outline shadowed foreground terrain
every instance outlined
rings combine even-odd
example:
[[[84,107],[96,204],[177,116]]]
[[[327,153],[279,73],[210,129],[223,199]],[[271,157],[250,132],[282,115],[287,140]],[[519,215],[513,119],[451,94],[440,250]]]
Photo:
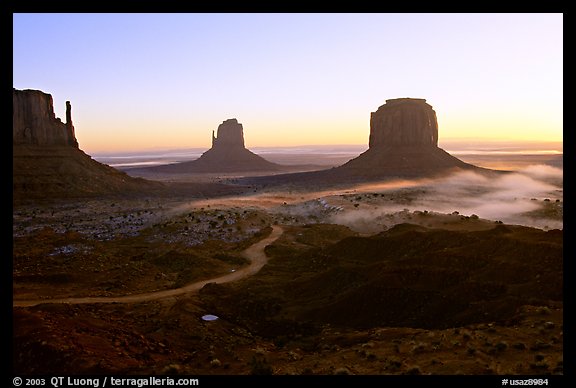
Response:
[[[511,319],[519,307],[528,304],[546,305],[548,301],[562,301],[562,232],[558,230],[545,231],[517,226],[498,225],[491,229],[473,232],[431,229],[409,224],[400,224],[373,237],[348,237],[322,248],[305,246],[323,234],[334,236],[339,228],[327,225],[299,228],[294,240],[287,237],[269,247],[268,252],[273,258],[261,274],[243,283],[231,285],[214,285],[203,290],[207,301],[213,293],[216,297],[211,309],[238,322],[250,322],[264,334],[273,334],[275,321],[280,324],[290,319],[350,328],[363,329],[386,326],[394,326],[433,329],[442,329],[470,324]],[[242,310],[243,306],[256,304],[275,307],[269,310],[262,311]]]
[[[402,224],[373,236],[361,236],[344,226],[326,224],[284,226],[285,233],[265,251],[271,260],[259,273],[235,283],[206,285],[199,293],[133,304],[43,304],[26,308],[14,307],[14,373],[73,373],[304,374],[547,374],[563,372],[562,271],[562,231],[478,222],[473,231],[457,231]],[[172,249],[169,254],[175,260],[179,250],[188,249],[189,270],[195,269],[194,259],[222,263],[209,272],[189,273],[186,282],[219,274],[247,264],[236,252],[262,238],[257,235],[250,239],[226,246],[227,255],[215,254],[213,242]],[[43,275],[33,268],[18,265],[27,255],[15,255],[16,284],[28,283],[28,291],[17,289],[17,295],[50,294],[49,290],[72,283],[64,277]],[[143,253],[117,260],[126,275],[137,269],[142,279],[158,271],[151,266],[170,265],[165,253],[146,251],[146,239],[132,240],[132,244],[140,245]],[[115,286],[74,278],[88,288],[69,291],[76,295],[135,294],[146,281],[124,281],[118,275]],[[166,268],[161,274],[174,280],[148,278],[153,289],[174,288],[180,282],[170,274],[178,271]],[[111,241],[93,247],[90,254],[112,255],[122,243]],[[61,244],[42,231],[45,250]],[[67,255],[53,255],[53,273],[58,273],[59,262]],[[209,322],[200,319],[205,314],[216,314],[220,319]],[[255,213],[245,219],[266,216]],[[182,227],[168,224],[167,229]]]

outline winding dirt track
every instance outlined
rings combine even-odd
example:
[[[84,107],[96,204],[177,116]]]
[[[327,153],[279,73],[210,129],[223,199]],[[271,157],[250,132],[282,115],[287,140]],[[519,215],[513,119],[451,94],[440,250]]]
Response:
[[[208,283],[225,283],[239,280],[257,273],[266,263],[268,259],[264,251],[265,247],[273,242],[281,236],[283,229],[279,226],[272,226],[272,233],[267,237],[251,246],[242,252],[242,255],[251,261],[248,266],[231,273],[207,280],[199,281],[189,284],[179,288],[132,295],[103,297],[87,297],[55,299],[17,300],[13,300],[13,307],[26,307],[49,303],[78,304],[101,303],[132,303],[148,301],[177,296],[183,294],[195,292],[199,290]]]

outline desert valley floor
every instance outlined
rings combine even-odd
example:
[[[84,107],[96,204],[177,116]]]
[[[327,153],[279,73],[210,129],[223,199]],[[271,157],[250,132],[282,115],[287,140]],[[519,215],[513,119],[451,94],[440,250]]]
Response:
[[[470,173],[437,181],[395,181],[353,187],[318,190],[284,187],[235,186],[235,193],[202,193],[192,197],[157,195],[123,196],[15,204],[13,212],[13,357],[15,374],[61,373],[70,374],[358,374],[563,374],[563,196],[561,171],[544,168],[487,182]],[[248,270],[256,256],[266,261],[258,272]],[[216,320],[203,320],[204,315],[218,316]],[[451,187],[450,199],[441,187]],[[185,292],[167,292],[188,286]]]

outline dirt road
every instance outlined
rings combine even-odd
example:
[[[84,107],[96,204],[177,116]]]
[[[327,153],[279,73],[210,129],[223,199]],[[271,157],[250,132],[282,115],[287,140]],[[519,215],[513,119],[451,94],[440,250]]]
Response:
[[[242,252],[243,256],[250,260],[250,264],[246,267],[231,273],[217,277],[192,283],[179,288],[132,295],[104,297],[91,297],[52,299],[22,300],[13,300],[13,307],[26,307],[48,303],[82,304],[91,303],[131,303],[148,301],[171,297],[198,291],[204,286],[209,283],[225,283],[239,280],[257,273],[266,263],[268,259],[264,252],[265,247],[275,241],[283,233],[283,229],[279,226],[272,226],[272,233],[267,237],[251,246]]]

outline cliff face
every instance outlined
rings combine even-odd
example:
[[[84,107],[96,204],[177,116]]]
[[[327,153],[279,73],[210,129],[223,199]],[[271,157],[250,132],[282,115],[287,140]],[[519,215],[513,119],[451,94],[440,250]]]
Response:
[[[371,113],[369,145],[370,148],[376,148],[384,146],[405,146],[424,145],[437,146],[438,142],[438,126],[435,112],[425,99],[403,98],[386,100],[386,104],[379,107],[377,111]]]
[[[242,124],[238,123],[236,118],[226,120],[221,124],[219,126],[217,130],[217,137],[215,137],[213,131],[212,140],[212,149],[227,149],[234,148],[245,149],[243,133],[243,128]]]
[[[71,114],[71,103],[66,101],[66,123],[55,117],[52,95],[36,90],[13,90],[13,199],[15,203],[28,200],[92,196],[136,192],[160,188],[161,184],[134,178],[107,165],[97,162],[81,150],[75,137]]]
[[[69,101],[66,102],[66,123],[62,123],[60,119],[55,117],[52,95],[36,90],[19,90],[13,89],[13,144],[18,145],[61,146],[67,146],[78,148],[78,143],[75,137],[74,128],[71,118],[71,105]]]

